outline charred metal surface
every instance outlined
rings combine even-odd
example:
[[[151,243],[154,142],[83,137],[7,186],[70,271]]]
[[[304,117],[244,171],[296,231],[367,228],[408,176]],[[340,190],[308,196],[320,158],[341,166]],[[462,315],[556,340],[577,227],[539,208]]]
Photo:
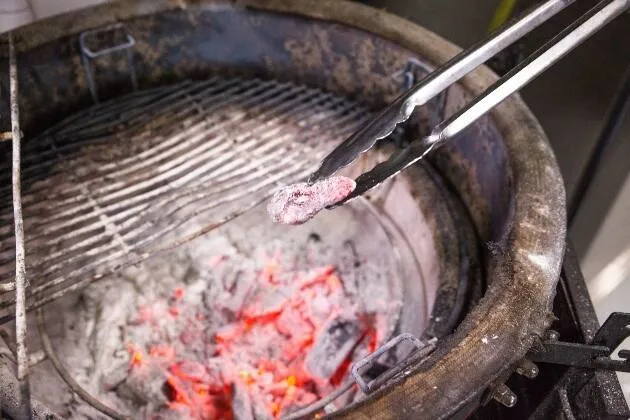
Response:
[[[144,88],[191,77],[202,79],[217,73],[279,79],[318,87],[378,105],[391,98],[400,88],[389,75],[403,67],[410,53],[390,42],[347,27],[289,16],[284,16],[248,9],[231,8],[207,9],[190,8],[170,10],[161,14],[137,17],[125,21],[125,26],[137,41],[133,55],[140,86]],[[20,55],[25,129],[29,134],[35,134],[42,121],[53,121],[91,103],[85,72],[81,66],[79,42],[79,34],[73,34],[24,52]],[[95,81],[103,100],[117,96],[129,90],[128,71],[124,55],[113,55],[94,62]],[[50,80],[56,80],[55,87],[45,84]],[[5,61],[0,61],[0,69],[6,69]]]
[[[77,39],[81,31],[122,20],[138,42],[134,57],[140,88],[192,77],[203,78],[212,73],[269,77],[322,87],[344,95],[357,97],[379,107],[399,88],[390,76],[401,69],[411,56],[439,66],[460,50],[437,36],[402,19],[349,2],[329,0],[312,1],[256,0],[229,2],[205,0],[141,0],[108,5],[50,19],[16,31],[22,42],[19,57],[23,122],[27,135],[35,134],[55,120],[92,103],[80,62]],[[540,126],[520,99],[513,96],[434,158],[435,167],[460,197],[472,219],[482,244],[491,244],[484,266],[490,288],[449,339],[440,342],[433,358],[400,382],[392,384],[364,401],[335,415],[340,418],[443,419],[480,398],[478,391],[495,384],[522,357],[550,323],[549,313],[559,273],[565,238],[565,192],[556,161]],[[104,97],[114,97],[127,90],[124,60],[112,58],[95,69],[96,81]],[[459,107],[467,95],[480,93],[497,78],[487,68],[479,68],[448,94],[450,107]],[[0,84],[7,86],[6,59],[0,59]]]
[[[431,315],[430,323],[424,333],[426,337],[443,337],[450,334],[462,319],[463,315],[476,303],[483,291],[483,281],[479,243],[468,214],[462,203],[432,166],[426,162],[409,168],[406,174],[413,182],[410,187],[415,199],[433,230],[434,240],[440,266],[440,281]]]

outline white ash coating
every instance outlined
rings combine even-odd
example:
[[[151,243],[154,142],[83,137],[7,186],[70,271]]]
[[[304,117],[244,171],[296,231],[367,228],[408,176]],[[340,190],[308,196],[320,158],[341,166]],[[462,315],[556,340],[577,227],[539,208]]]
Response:
[[[308,183],[299,183],[286,186],[275,193],[268,204],[267,208],[268,214],[272,217],[273,222],[291,225],[298,225],[304,223],[312,218],[321,210],[342,200],[352,193],[356,187],[356,182],[349,178],[341,176],[334,176],[309,185]]]

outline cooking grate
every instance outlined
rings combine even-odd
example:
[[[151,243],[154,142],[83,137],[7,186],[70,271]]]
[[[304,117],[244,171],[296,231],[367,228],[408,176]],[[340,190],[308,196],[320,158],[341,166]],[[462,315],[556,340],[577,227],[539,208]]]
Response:
[[[34,309],[113,271],[123,265],[141,260],[152,254],[187,241],[236,217],[266,199],[275,187],[308,175],[322,156],[369,117],[366,107],[315,89],[276,81],[215,78],[201,82],[191,82],[139,92],[91,107],[68,118],[24,144],[22,170],[24,218],[26,237],[27,271],[30,283],[27,293],[27,309]],[[0,168],[0,324],[15,317],[12,283],[15,267],[15,247],[11,201],[10,161],[1,161]]]

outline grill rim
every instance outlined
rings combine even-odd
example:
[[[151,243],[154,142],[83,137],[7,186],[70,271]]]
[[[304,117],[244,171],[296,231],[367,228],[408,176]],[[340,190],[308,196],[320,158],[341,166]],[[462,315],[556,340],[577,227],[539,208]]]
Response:
[[[502,378],[512,365],[524,356],[536,336],[549,327],[552,301],[559,276],[566,235],[565,190],[555,157],[540,125],[520,98],[516,96],[507,100],[490,115],[502,134],[507,150],[510,164],[517,175],[513,181],[513,220],[518,221],[506,235],[504,246],[509,252],[494,259],[489,276],[497,276],[480,304],[472,310],[448,343],[442,343],[439,353],[423,371],[413,373],[399,384],[384,389],[356,406],[349,407],[333,417],[351,417],[368,415],[377,418],[408,418],[410,411],[425,418],[447,418],[478,397],[480,392]],[[461,50],[442,38],[406,20],[369,7],[341,0],[300,1],[266,0],[227,1],[213,0],[135,0],[103,5],[56,17],[19,29],[16,33],[21,42],[18,49],[28,49],[86,29],[133,17],[179,8],[230,6],[286,13],[333,22],[359,29],[393,42],[439,66]],[[479,94],[498,77],[485,67],[480,67],[458,84],[472,94]],[[507,336],[500,346],[491,351],[505,353],[498,356],[489,353],[481,338],[494,328]],[[444,393],[432,390],[431,384],[453,383],[460,382],[455,392]],[[519,316],[510,315],[510,310],[493,310],[503,305],[515,305]],[[501,264],[507,261],[512,269],[509,273],[501,272]]]

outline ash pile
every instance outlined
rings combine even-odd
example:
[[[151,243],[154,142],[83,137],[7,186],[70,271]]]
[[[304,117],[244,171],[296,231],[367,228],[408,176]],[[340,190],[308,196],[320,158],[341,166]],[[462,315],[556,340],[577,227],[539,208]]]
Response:
[[[122,271],[119,276],[92,284],[80,294],[65,297],[54,304],[57,315],[47,317],[47,327],[60,357],[78,382],[107,405],[138,418],[167,419],[276,419],[323,398],[347,381],[351,364],[373,351],[391,336],[401,306],[400,297],[391,286],[391,266],[373,255],[362,256],[352,238],[334,238],[335,247],[322,239],[322,232],[288,238],[251,241],[246,233],[228,229],[192,242],[167,255],[156,257]],[[73,418],[100,418],[100,414],[66,391],[49,398],[59,412]],[[352,390],[335,402],[339,407],[360,396]],[[33,390],[52,388],[37,380]]]

